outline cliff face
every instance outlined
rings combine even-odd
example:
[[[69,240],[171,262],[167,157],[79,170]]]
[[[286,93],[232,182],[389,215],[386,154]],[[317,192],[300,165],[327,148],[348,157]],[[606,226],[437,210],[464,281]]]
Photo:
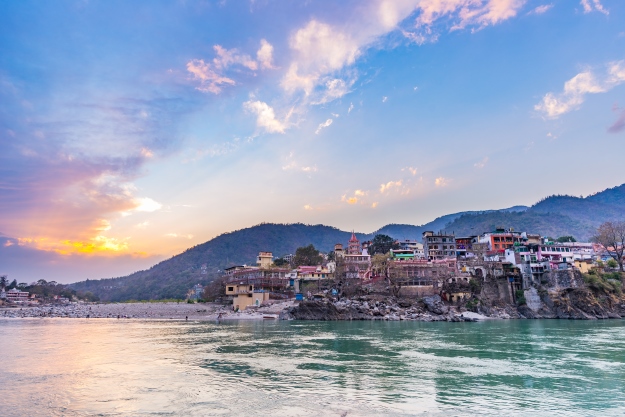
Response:
[[[533,319],[545,318],[554,319],[583,319],[588,320],[618,318],[625,317],[625,297],[620,290],[620,282],[596,276],[594,281],[586,283],[580,271],[567,270],[563,271],[552,271],[544,275],[541,285],[529,289],[523,292],[524,303],[517,305],[517,298],[522,295],[513,293],[511,286],[507,279],[487,276],[482,283],[478,293],[469,300],[454,304],[444,303],[438,295],[424,297],[406,296],[398,299],[388,295],[388,291],[365,294],[337,301],[328,300],[304,301],[284,311],[281,316],[284,319],[313,320],[405,320],[432,321],[472,321],[480,315],[496,318]],[[469,306],[474,312],[466,311]]]
[[[590,288],[584,281],[583,277],[579,271],[569,270],[562,271],[552,271],[544,275],[542,285],[524,291],[525,303],[519,306],[514,305],[510,299],[510,292],[502,289],[502,285],[498,280],[486,279],[478,299],[481,300],[477,310],[483,314],[496,317],[507,316],[514,318],[588,319],[604,319],[625,317],[625,297],[620,293],[600,288]]]

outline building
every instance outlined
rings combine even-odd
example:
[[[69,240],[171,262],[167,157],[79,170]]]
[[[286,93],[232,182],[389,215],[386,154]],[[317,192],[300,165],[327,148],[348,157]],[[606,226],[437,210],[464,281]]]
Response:
[[[392,260],[413,260],[418,259],[415,253],[415,251],[408,249],[391,249],[390,252],[390,256]]]
[[[419,259],[423,259],[425,257],[424,252],[424,245],[416,240],[405,239],[405,240],[395,242],[399,244],[399,249],[404,250],[408,250],[414,252],[415,258]]]
[[[259,268],[266,269],[270,268],[273,263],[273,257],[272,252],[259,252],[258,256],[257,257],[257,265]]]
[[[424,257],[429,260],[442,260],[453,257],[454,259],[456,256],[456,243],[454,234],[447,234],[440,232],[437,234],[431,231],[425,231],[423,234]]]
[[[320,266],[299,266],[297,269],[297,278],[304,281],[316,281],[323,280],[334,279],[334,273],[326,267]]]
[[[344,256],[346,278],[351,279],[358,279],[365,280],[371,278],[371,258],[366,249],[362,249],[359,241],[353,232],[350,241],[349,239],[347,252]]]
[[[226,296],[233,296],[233,310],[244,310],[251,306],[259,306],[264,302],[269,300],[269,292],[261,289],[255,289],[254,284],[242,283],[228,283],[226,286]]]
[[[487,232],[477,237],[477,243],[488,245],[488,250],[491,251],[502,253],[507,249],[513,247],[515,243],[519,244],[524,243],[527,238],[524,238],[520,232],[515,232],[511,230],[507,230],[500,227],[493,232]]]
[[[456,249],[456,257],[465,257],[469,254],[471,254],[472,246],[474,239],[478,236],[471,236],[467,237],[455,237]]]
[[[15,288],[11,289],[6,292],[6,297],[7,301],[16,302],[21,302],[28,301],[29,299],[29,293],[25,291],[21,291]]]
[[[224,269],[224,275],[227,276],[232,276],[243,271],[254,271],[259,269],[258,267],[254,267],[245,265],[238,265],[227,268]]]
[[[201,299],[204,288],[201,284],[197,283],[193,288],[194,299]]]
[[[525,245],[518,244],[510,248],[504,250],[505,261],[515,266],[519,269],[522,276],[522,286],[524,290],[535,284],[540,284],[544,274],[552,269],[549,259],[543,259],[540,254],[540,246],[535,244]],[[557,265],[554,269],[558,269]]]
[[[337,243],[336,245],[335,243],[334,249],[335,257],[336,259],[343,258],[345,254],[345,252],[343,248],[343,245],[339,243]]]

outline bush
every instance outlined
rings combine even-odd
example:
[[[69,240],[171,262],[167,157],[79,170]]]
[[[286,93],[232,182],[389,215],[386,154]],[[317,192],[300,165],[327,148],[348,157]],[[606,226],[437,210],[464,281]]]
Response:
[[[518,305],[526,305],[526,301],[523,290],[516,290],[515,292],[515,296],[517,304]]]
[[[617,268],[619,266],[618,262],[614,259],[609,259],[606,264],[610,268]]]
[[[473,298],[469,300],[468,300],[465,306],[467,310],[475,312],[477,312],[477,307],[479,304],[480,303],[478,299]]]

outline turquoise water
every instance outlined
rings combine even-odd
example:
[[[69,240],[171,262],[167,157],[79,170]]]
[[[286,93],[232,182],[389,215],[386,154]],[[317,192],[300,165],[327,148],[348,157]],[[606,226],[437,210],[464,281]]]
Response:
[[[244,321],[223,323],[202,322],[57,319],[0,319],[0,355],[3,361],[0,376],[1,416],[61,415],[93,415],[116,416],[139,415],[269,415],[273,416],[466,415],[625,415],[625,321],[578,322],[574,321],[490,321],[477,323]]]

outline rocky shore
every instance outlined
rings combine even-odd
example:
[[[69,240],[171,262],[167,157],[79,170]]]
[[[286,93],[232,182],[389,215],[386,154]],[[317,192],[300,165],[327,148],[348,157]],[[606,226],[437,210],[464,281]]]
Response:
[[[431,322],[433,321],[470,322],[488,318],[482,315],[465,311],[459,311],[456,307],[445,305],[439,296],[435,295],[417,300],[402,299],[398,300],[393,297],[369,296],[362,296],[351,299],[336,301],[304,301],[295,306],[285,309],[281,315],[281,319],[312,320],[378,320],[395,321],[406,320]]]

